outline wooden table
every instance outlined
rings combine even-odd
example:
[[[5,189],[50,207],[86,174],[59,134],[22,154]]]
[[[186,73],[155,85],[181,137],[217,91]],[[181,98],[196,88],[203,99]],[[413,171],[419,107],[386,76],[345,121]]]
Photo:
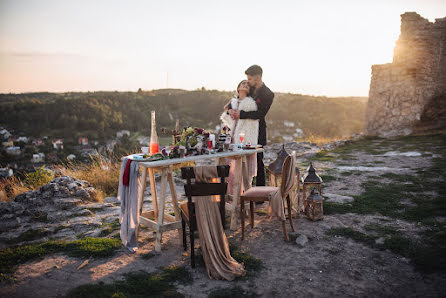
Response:
[[[213,154],[194,156],[149,162],[140,161],[139,165],[142,169],[142,190],[139,197],[140,209],[140,224],[149,228],[156,232],[156,236],[155,251],[160,252],[161,250],[162,232],[177,229],[181,238],[181,219],[178,206],[178,199],[173,178],[173,166],[188,162],[194,162],[207,159],[216,159],[216,165],[224,164],[226,158],[235,159],[235,181],[232,204],[227,204],[228,211],[232,211],[230,229],[236,231],[237,226],[240,195],[242,191],[242,182],[245,191],[250,188],[247,177],[248,173],[247,162],[246,156],[256,153],[264,152],[263,148],[253,150],[230,151]],[[148,173],[152,196],[153,210],[143,211],[144,192],[146,187],[147,177]],[[175,216],[165,213],[167,184],[169,184]],[[155,176],[155,170],[161,171],[161,180],[159,202],[156,189]]]

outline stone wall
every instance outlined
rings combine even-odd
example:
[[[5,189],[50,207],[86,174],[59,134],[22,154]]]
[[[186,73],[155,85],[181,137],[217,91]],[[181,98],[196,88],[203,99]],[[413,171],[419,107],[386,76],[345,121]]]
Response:
[[[393,63],[372,66],[372,73],[366,117],[365,133],[369,135],[378,135],[385,136],[406,135],[420,130],[445,129],[446,127],[446,18],[437,19],[433,24],[414,12],[405,12],[401,17],[401,33],[394,49]]]

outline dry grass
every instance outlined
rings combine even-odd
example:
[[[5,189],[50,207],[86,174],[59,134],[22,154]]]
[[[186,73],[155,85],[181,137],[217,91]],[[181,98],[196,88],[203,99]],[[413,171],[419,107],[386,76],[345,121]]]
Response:
[[[67,163],[64,167],[59,169],[61,174],[73,177],[80,180],[86,180],[97,190],[98,196],[94,199],[97,201],[102,201],[103,196],[113,196],[117,194],[120,170],[120,161],[113,156],[104,157],[100,155],[91,156],[91,162],[86,164],[79,164],[71,162]]]
[[[305,142],[315,143],[319,145],[321,145],[335,141],[340,140],[345,140],[349,138],[343,137],[339,137],[341,136],[335,137],[330,137],[314,135],[311,134],[311,135],[306,136],[305,138],[299,139],[296,141],[303,142],[307,141]]]
[[[25,192],[33,190],[33,188],[29,186],[25,185],[25,183],[19,178],[14,176],[12,177],[4,178],[0,180],[0,201],[4,202],[7,201],[12,201],[16,196]]]

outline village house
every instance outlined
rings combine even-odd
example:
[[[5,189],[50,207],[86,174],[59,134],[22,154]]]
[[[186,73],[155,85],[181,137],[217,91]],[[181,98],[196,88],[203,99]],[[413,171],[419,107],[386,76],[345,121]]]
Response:
[[[6,148],[6,152],[8,155],[19,156],[21,154],[21,150],[20,147],[16,146],[10,146],[12,147],[8,147]]]
[[[117,145],[117,141],[115,140],[108,140],[106,143],[106,149],[111,152],[113,152],[114,151],[114,147]]]
[[[9,141],[2,142],[2,144],[3,148],[10,147],[14,146],[14,142],[11,140],[7,140]]]
[[[93,156],[98,154],[98,153],[95,149],[91,148],[85,148],[81,150],[81,155],[84,157],[88,157],[92,155],[93,155]]]
[[[120,130],[122,131],[118,131],[116,135],[118,139],[119,138],[120,138],[124,136],[125,135],[130,136],[130,131],[126,130]]]
[[[63,140],[60,139],[56,139],[52,141],[53,148],[59,150],[59,149],[63,149]]]
[[[2,139],[9,139],[11,137],[11,133],[9,133],[9,131],[5,129],[1,129],[3,130],[0,130],[0,135]]]
[[[70,154],[67,156],[67,160],[71,161],[75,159],[76,159],[76,155],[72,154]]]
[[[145,146],[149,146],[150,144],[150,137],[141,137],[143,136],[137,138],[137,139],[140,144],[140,145]]]
[[[19,136],[21,137],[16,138],[15,142],[19,142],[28,143],[29,141],[28,137],[23,136]]]
[[[303,137],[304,135],[304,133],[302,129],[298,128],[296,128],[296,130],[294,134],[292,135],[295,137]]]
[[[34,139],[32,142],[32,145],[36,146],[40,146],[43,145],[43,140],[39,138],[36,138],[38,139]]]
[[[12,177],[13,175],[13,170],[9,168],[0,168],[0,177]]]
[[[84,137],[79,137],[78,140],[78,144],[83,146],[87,146],[88,144],[88,138]]]
[[[295,123],[290,121],[286,121],[285,119],[284,124],[286,127],[294,127],[295,125]]]
[[[37,154],[33,154],[33,156],[31,160],[32,163],[40,163],[45,161],[45,154],[43,153],[39,153]]]

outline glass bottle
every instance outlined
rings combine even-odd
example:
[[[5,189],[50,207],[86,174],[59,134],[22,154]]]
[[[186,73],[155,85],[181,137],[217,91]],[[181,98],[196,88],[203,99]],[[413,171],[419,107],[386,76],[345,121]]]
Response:
[[[150,154],[152,155],[159,152],[159,141],[156,130],[155,111],[151,111],[151,130],[150,149]]]

